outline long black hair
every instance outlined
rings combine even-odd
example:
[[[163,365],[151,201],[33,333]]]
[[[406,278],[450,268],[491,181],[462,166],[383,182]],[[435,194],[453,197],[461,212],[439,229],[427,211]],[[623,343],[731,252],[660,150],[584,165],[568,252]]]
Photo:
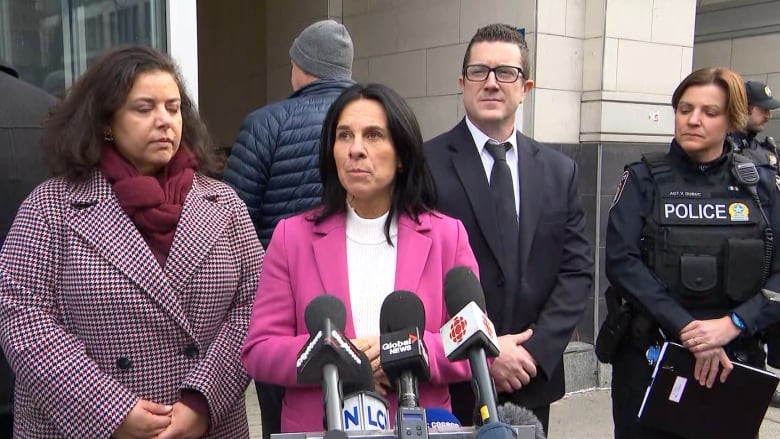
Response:
[[[419,214],[433,211],[436,201],[434,182],[429,170],[422,151],[422,135],[414,113],[402,97],[392,89],[382,84],[356,84],[344,91],[331,106],[324,121],[321,135],[320,160],[319,167],[323,187],[322,198],[322,209],[318,210],[313,219],[317,224],[336,213],[344,212],[347,194],[339,179],[334,154],[336,131],[341,114],[347,105],[359,99],[369,99],[381,105],[386,115],[388,129],[393,147],[401,165],[394,178],[390,210],[384,228],[387,242],[392,245],[390,237],[390,223],[397,214],[406,214],[419,224]]]

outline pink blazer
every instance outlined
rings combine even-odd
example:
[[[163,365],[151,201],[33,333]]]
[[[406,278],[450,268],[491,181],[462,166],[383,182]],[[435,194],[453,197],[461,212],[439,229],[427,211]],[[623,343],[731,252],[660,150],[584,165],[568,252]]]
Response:
[[[324,293],[335,295],[344,303],[347,311],[346,336],[354,338],[347,269],[345,215],[334,215],[318,225],[306,219],[312,213],[304,213],[282,221],[277,225],[265,257],[247,337],[242,352],[242,362],[253,379],[287,387],[282,413],[282,432],[323,431],[323,396],[319,387],[297,385],[295,359],[309,336],[304,321],[304,310],[314,297]],[[429,353],[431,382],[419,384],[421,406],[451,408],[447,383],[470,380],[468,362],[450,363],[444,354],[439,329],[448,319],[443,292],[445,273],[454,266],[465,265],[478,273],[477,263],[470,247],[465,229],[460,221],[438,213],[421,215],[419,224],[404,215],[399,218],[395,289],[412,291],[419,295],[425,307],[426,321],[424,341]],[[397,404],[395,395],[389,395],[392,419]]]

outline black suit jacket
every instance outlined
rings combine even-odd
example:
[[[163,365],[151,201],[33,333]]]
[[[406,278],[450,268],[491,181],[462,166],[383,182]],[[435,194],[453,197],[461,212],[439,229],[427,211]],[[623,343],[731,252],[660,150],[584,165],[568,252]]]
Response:
[[[43,91],[13,76],[13,71],[0,63],[0,132],[0,248],[3,243],[20,204],[37,185],[44,181],[48,174],[42,150],[40,146],[41,126],[50,106],[57,100]],[[13,405],[13,374],[4,356],[0,350],[0,414],[10,413]]]
[[[467,229],[469,240],[479,265],[481,282],[485,295],[488,314],[500,334],[516,333],[534,327],[534,335],[523,345],[538,362],[538,375],[529,385],[514,393],[500,395],[500,400],[509,400],[530,408],[542,407],[562,397],[565,390],[562,356],[576,326],[581,318],[591,292],[593,277],[593,264],[590,245],[584,234],[585,217],[578,191],[578,175],[575,162],[564,154],[539,143],[521,133],[517,134],[520,187],[520,235],[518,267],[503,266],[500,256],[500,239],[488,181],[480,156],[464,119],[450,131],[425,143],[424,152],[438,189],[438,210],[462,221]],[[518,279],[514,291],[509,291],[505,279],[512,270]],[[455,402],[465,396],[462,388],[453,390]],[[473,395],[471,397],[469,410],[473,408]]]

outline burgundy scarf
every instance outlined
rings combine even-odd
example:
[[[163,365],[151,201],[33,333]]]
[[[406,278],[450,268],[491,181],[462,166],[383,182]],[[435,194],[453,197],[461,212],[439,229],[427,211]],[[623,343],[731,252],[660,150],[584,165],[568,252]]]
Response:
[[[154,176],[141,175],[136,168],[117,152],[116,148],[109,144],[104,144],[99,168],[111,184],[120,205],[132,220],[149,246],[160,265],[164,267],[173,242],[174,235],[182,212],[185,200],[192,186],[197,163],[196,157],[183,143],[165,167]]]

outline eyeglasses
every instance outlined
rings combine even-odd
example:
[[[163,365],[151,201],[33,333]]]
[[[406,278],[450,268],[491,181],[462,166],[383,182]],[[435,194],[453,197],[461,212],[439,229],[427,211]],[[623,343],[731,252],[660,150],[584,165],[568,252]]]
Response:
[[[485,65],[467,65],[464,70],[464,75],[468,81],[485,81],[491,72],[494,72],[496,80],[503,83],[512,83],[518,80],[519,76],[525,72],[519,67],[504,65],[500,65],[492,68]]]

